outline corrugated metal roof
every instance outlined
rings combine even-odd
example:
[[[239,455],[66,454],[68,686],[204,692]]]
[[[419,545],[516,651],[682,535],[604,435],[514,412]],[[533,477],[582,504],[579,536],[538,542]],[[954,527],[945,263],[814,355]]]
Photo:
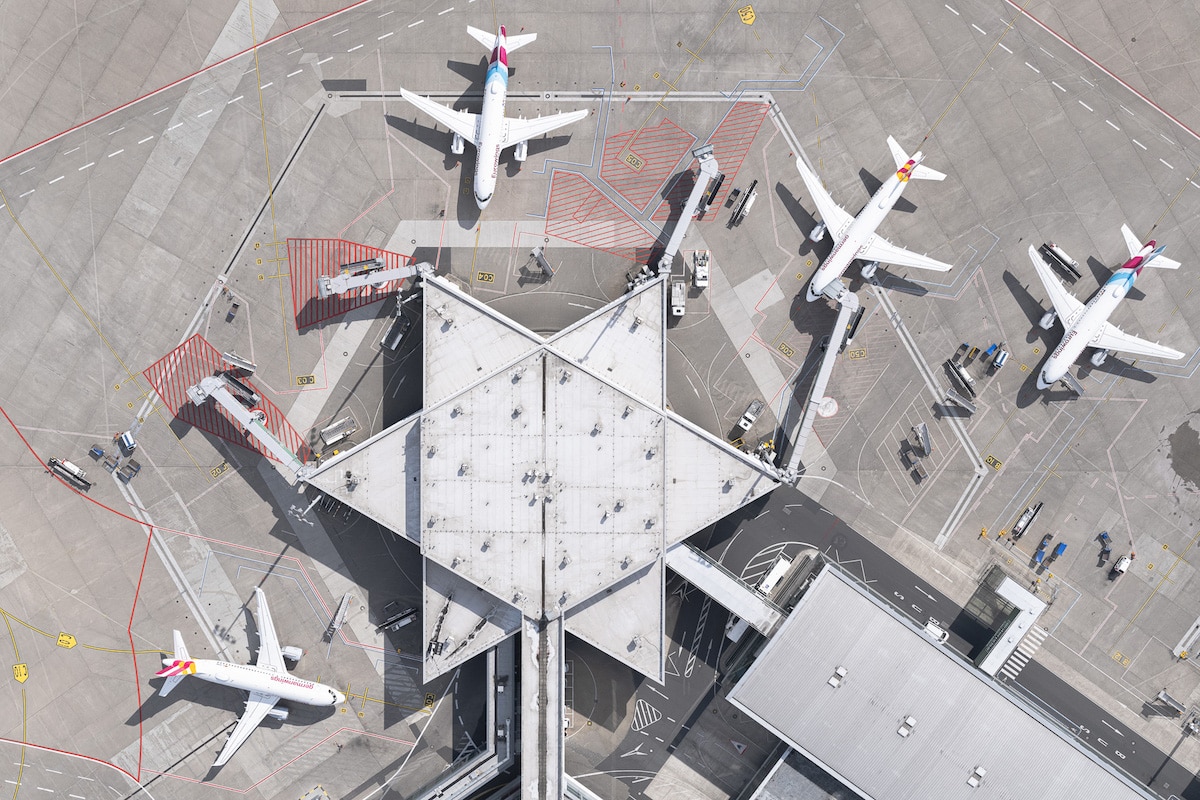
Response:
[[[841,573],[828,566],[818,577],[728,698],[778,735],[867,796],[883,800],[977,798],[1049,799],[1154,797],[1097,760],[1045,718],[1011,698],[976,669],[950,655]],[[978,790],[967,784],[976,766],[987,770]],[[828,683],[840,666],[846,672],[837,689]],[[915,720],[907,737],[898,733],[908,718]]]

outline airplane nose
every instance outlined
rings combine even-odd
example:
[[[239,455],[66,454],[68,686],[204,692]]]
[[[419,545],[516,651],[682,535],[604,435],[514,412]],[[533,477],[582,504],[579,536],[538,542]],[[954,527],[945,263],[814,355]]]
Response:
[[[490,201],[491,197],[490,194],[487,198],[482,198],[478,195],[476,195],[475,198],[479,209],[482,210],[486,209]]]
[[[1044,390],[1050,388],[1052,384],[1046,380],[1044,371],[1043,373],[1039,373],[1036,383],[1038,390]]]
[[[340,692],[334,691],[336,701],[334,705],[340,705],[346,702],[346,695]]]

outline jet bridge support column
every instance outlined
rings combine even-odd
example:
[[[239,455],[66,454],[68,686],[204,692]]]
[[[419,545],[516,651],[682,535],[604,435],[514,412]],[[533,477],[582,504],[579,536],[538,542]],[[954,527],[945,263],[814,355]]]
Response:
[[[256,414],[242,405],[232,394],[220,376],[209,376],[198,383],[187,388],[187,394],[192,403],[198,406],[203,405],[210,396],[255,439],[261,444],[293,474],[296,479],[304,480],[313,469],[287,448],[266,426],[260,412]]]
[[[695,184],[682,211],[658,265],[659,274],[670,273],[673,260],[677,253],[693,217],[696,213],[709,182],[718,175],[718,164],[713,154],[713,145],[704,145],[693,150],[692,155],[699,161],[700,175]]]
[[[841,292],[837,298],[839,305],[839,311],[815,380],[808,398],[798,430],[792,441],[793,452],[783,475],[785,481],[795,484],[799,479],[800,463],[805,446],[812,429],[820,403],[824,400],[825,392],[834,364],[849,333],[848,327],[853,317],[860,307],[859,299],[855,293],[847,290]]]

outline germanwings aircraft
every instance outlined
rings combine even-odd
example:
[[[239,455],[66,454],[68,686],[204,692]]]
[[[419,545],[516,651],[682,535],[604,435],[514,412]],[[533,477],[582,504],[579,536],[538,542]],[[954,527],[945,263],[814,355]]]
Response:
[[[1090,360],[1094,366],[1101,366],[1111,350],[1143,356],[1176,359],[1183,357],[1182,352],[1125,333],[1107,321],[1113,311],[1130,290],[1141,271],[1147,267],[1177,269],[1181,264],[1162,255],[1165,246],[1156,246],[1154,239],[1142,245],[1127,225],[1123,224],[1121,230],[1131,257],[1107,280],[1086,305],[1073,296],[1052,272],[1035,247],[1030,246],[1029,255],[1050,297],[1054,310],[1044,314],[1038,325],[1048,331],[1058,317],[1066,328],[1063,338],[1047,360],[1037,379],[1038,389],[1047,389],[1062,379],[1076,394],[1083,395],[1083,388],[1068,370],[1087,347],[1098,348]]]
[[[834,248],[812,277],[807,290],[807,300],[813,302],[824,294],[837,301],[848,288],[839,280],[855,258],[866,262],[861,271],[862,277],[869,279],[881,263],[947,272],[953,266],[894,245],[876,234],[877,227],[899,199],[911,178],[942,181],[945,175],[922,165],[924,155],[919,151],[910,158],[891,135],[887,140],[898,169],[883,183],[856,217],[852,217],[846,210],[835,202],[801,156],[796,161],[797,168],[814,200],[822,220],[809,236],[813,242],[818,242],[828,229],[835,242]]]
[[[249,692],[246,708],[212,766],[217,767],[225,764],[266,716],[285,721],[288,715],[287,708],[277,708],[276,703],[283,700],[317,706],[335,706],[345,701],[345,695],[326,685],[293,677],[288,673],[264,593],[256,587],[260,644],[256,665],[244,665],[206,659],[190,660],[179,630],[174,631],[174,657],[161,660],[165,668],[155,674],[166,678],[158,694],[165,696],[188,674],[203,680]]]
[[[483,106],[480,114],[454,110],[402,88],[403,98],[454,132],[450,151],[457,156],[463,153],[464,141],[470,141],[477,149],[477,160],[474,178],[474,195],[479,209],[486,208],[495,190],[501,151],[510,146],[517,146],[513,157],[519,162],[526,160],[528,140],[545,134],[588,116],[587,109],[529,120],[504,117],[508,79],[508,54],[535,40],[537,34],[507,36],[505,27],[501,26],[496,36],[468,25],[468,33],[492,52],[485,79]]]

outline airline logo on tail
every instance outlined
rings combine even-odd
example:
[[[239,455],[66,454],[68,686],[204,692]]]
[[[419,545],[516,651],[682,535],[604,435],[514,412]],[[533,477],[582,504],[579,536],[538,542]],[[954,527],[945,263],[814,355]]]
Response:
[[[175,659],[167,659],[163,659],[164,668],[156,673],[156,676],[165,677],[171,677],[195,674],[197,670],[195,661],[191,660]]]
[[[896,173],[897,178],[902,182],[906,182],[910,179],[912,170],[915,166],[915,159],[909,159]]]
[[[505,26],[500,26],[500,30],[496,45],[493,50],[490,62],[492,64],[500,63],[507,70],[507,52],[505,48],[506,36],[506,30]]]

